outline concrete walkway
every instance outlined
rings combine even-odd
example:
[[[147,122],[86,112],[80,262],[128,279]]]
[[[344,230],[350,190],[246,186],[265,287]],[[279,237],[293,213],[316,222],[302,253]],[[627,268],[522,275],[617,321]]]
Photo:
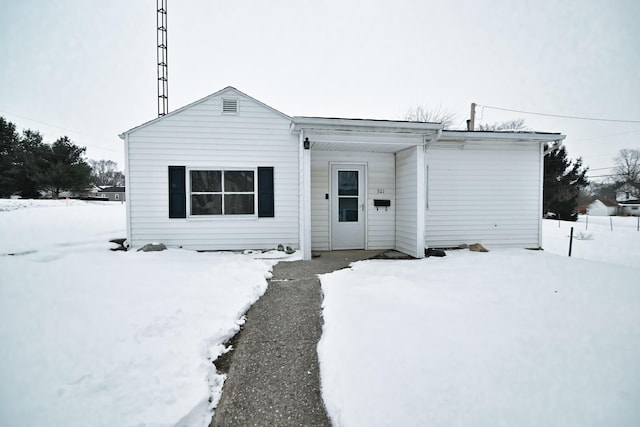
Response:
[[[382,251],[336,251],[332,252],[319,252],[320,256],[310,261],[281,262],[276,265],[267,291],[246,313],[247,320],[242,330],[234,339],[234,351],[230,352],[228,377],[224,385],[221,398],[210,426],[280,426],[331,426],[321,398],[317,347],[322,331],[321,307],[322,297],[320,285],[317,274],[327,273],[346,267],[352,262],[373,257]]]

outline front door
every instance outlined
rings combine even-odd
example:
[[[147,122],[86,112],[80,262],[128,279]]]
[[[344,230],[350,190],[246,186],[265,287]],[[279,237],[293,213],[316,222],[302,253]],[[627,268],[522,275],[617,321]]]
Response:
[[[365,197],[365,165],[352,165],[332,164],[331,169],[331,250],[352,249],[365,249],[365,214],[366,210]]]

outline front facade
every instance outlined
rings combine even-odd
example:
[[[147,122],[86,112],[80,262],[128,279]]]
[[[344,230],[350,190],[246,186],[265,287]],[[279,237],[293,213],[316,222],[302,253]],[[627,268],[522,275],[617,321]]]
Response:
[[[426,247],[448,247],[478,242],[491,246],[541,247],[542,152],[544,143],[562,141],[564,136],[557,134],[442,131],[442,125],[435,123],[302,117],[289,117],[230,86],[188,106],[123,133],[127,177],[127,228],[129,244],[135,247],[158,241],[170,246],[202,250],[268,249],[281,244],[300,249],[305,259],[311,259],[311,250],[372,249],[395,249],[420,259]]]

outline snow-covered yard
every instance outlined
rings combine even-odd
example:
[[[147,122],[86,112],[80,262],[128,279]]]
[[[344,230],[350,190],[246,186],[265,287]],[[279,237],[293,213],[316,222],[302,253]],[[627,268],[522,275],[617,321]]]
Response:
[[[222,343],[238,330],[241,315],[266,289],[266,279],[274,262],[255,260],[249,256],[219,253],[200,253],[178,250],[159,252],[110,252],[109,238],[125,237],[125,205],[116,202],[46,201],[0,200],[0,217],[0,425],[5,426],[173,426],[183,419],[185,425],[207,426],[211,415],[209,399],[216,401],[222,386],[222,378],[208,359],[217,357],[223,350]]]
[[[544,221],[544,252],[517,250],[493,250],[489,253],[449,252],[448,257],[411,261],[363,261],[347,269],[322,276],[325,331],[318,347],[324,400],[336,426],[640,426],[640,237],[634,218],[613,218],[613,233],[608,218],[591,217],[587,231],[584,217],[577,223]],[[242,314],[264,292],[273,262],[244,255],[170,250],[162,252],[111,252],[109,238],[125,236],[124,203],[64,201],[1,201],[0,215],[0,425],[207,426],[223,382],[210,361],[224,350],[222,343],[238,329]],[[572,258],[566,258],[570,226],[576,227]]]
[[[323,398],[335,426],[361,426],[640,426],[640,235],[635,218],[613,218],[614,232],[610,231],[609,218],[590,218],[588,231],[583,217],[579,223],[544,221],[544,251],[493,250],[489,253],[450,251],[447,257],[410,261],[375,260],[359,262],[346,269],[322,276],[324,331],[319,347]],[[572,259],[567,257],[570,226],[575,226],[574,234],[584,232],[574,242]]]

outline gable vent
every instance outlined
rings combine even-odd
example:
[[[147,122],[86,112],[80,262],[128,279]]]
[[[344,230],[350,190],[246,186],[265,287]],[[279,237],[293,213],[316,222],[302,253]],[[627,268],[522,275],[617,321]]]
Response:
[[[224,99],[223,97],[223,103],[222,112],[228,114],[237,114],[238,112],[238,99]]]

